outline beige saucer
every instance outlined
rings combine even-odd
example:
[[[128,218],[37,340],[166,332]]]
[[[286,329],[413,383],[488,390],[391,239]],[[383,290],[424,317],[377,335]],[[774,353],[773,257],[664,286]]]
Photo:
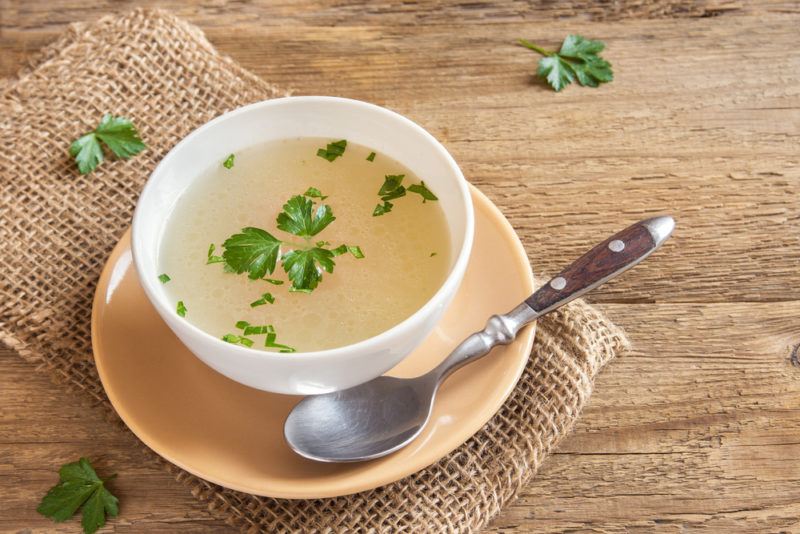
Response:
[[[124,235],[112,253],[100,279],[94,301],[92,325],[94,356],[105,391],[120,417],[145,444],[167,460],[204,479],[229,488],[258,495],[285,498],[318,498],[344,495],[378,487],[414,473],[442,458],[472,436],[495,414],[514,387],[524,367],[533,342],[534,327],[526,328],[512,345],[496,348],[490,355],[454,374],[440,389],[429,425],[413,443],[393,455],[369,462],[353,464],[322,464],[296,456],[283,441],[282,421],[300,397],[271,394],[241,385],[210,369],[186,349],[160,319],[141,289],[132,263],[129,232]],[[441,322],[423,344],[389,374],[397,376],[414,376],[430,369],[467,335],[483,327],[490,314],[507,312],[532,293],[533,279],[526,253],[509,223],[483,194],[472,188],[476,220],[474,248],[462,286]]]

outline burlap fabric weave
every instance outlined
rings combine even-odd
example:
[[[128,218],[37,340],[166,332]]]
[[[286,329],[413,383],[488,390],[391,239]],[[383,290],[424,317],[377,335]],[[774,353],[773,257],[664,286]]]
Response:
[[[0,337],[25,358],[109,408],[92,360],[90,336],[91,296],[105,259],[128,225],[141,186],[160,158],[187,132],[221,113],[252,102],[285,94],[217,53],[198,29],[163,12],[137,10],[131,14],[73,27],[17,76],[0,85],[0,239],[4,252],[1,256]],[[596,373],[627,344],[623,334],[600,313],[581,301],[540,321],[532,357],[517,387],[500,411],[480,432],[447,457],[419,473],[385,487],[346,497],[309,501],[262,498],[225,489],[199,479],[172,466],[166,466],[218,515],[243,531],[297,532],[468,532],[480,530],[535,473],[550,450],[569,432],[590,394]],[[72,140],[95,125],[105,111],[132,117],[149,148],[130,160],[104,163],[89,176],[80,176],[66,150]]]

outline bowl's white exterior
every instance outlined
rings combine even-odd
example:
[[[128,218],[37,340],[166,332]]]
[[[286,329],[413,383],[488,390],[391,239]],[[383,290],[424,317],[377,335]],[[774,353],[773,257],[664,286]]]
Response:
[[[170,328],[192,352],[208,365],[233,380],[258,389],[287,394],[317,394],[351,387],[381,375],[401,361],[429,334],[454,296],[464,275],[472,245],[474,228],[473,209],[467,183],[456,163],[443,146],[417,124],[385,108],[354,100],[330,97],[289,97],[256,103],[222,115],[192,132],[171,150],[152,173],[137,203],[132,226],[132,251],[140,281],[149,299]],[[228,154],[271,140],[296,137],[321,137],[343,139],[368,146],[403,163],[425,180],[438,195],[450,228],[453,260],[448,278],[435,295],[411,317],[379,335],[348,346],[323,351],[287,354],[265,352],[227,343],[199,329],[177,315],[159,280],[159,252],[164,226],[180,196],[193,180],[213,165],[218,165]]]

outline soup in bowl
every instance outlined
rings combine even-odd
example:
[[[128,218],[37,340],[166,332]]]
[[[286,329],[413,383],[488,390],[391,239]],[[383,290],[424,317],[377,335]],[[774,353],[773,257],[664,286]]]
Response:
[[[415,123],[389,110],[359,101],[329,97],[288,97],[250,105],[220,116],[190,134],[169,152],[148,180],[135,210],[132,235],[133,255],[140,281],[155,309],[189,350],[212,368],[234,380],[258,389],[287,394],[317,394],[347,388],[377,377],[396,365],[426,338],[457,291],[467,265],[473,238],[473,212],[468,186],[456,163],[437,140]]]

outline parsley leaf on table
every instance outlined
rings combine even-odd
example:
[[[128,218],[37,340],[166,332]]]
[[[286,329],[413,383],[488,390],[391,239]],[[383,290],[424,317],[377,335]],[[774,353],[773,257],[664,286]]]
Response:
[[[226,264],[237,274],[248,272],[249,278],[255,280],[273,272],[275,268],[280,249],[281,241],[262,229],[251,227],[242,228],[241,233],[235,234],[228,238],[223,244],[224,250],[223,257]]]
[[[37,508],[37,512],[58,522],[68,520],[82,505],[82,524],[85,534],[92,534],[106,523],[106,515],[114,517],[118,515],[118,499],[105,488],[105,481],[99,478],[87,458],[82,458],[77,462],[64,464],[59,471],[60,482],[50,489]]]
[[[600,84],[612,81],[613,75],[611,64],[597,55],[606,47],[602,41],[589,40],[579,35],[568,35],[564,40],[558,52],[549,51],[523,39],[518,40],[519,44],[544,56],[539,62],[537,75],[545,79],[555,91],[559,91],[577,79],[578,83],[583,86],[596,87]]]
[[[283,211],[277,216],[277,227],[282,230],[300,237],[310,237],[317,234],[335,220],[329,205],[321,205],[314,211],[313,206],[313,202],[309,199],[302,195],[296,195],[290,199],[283,207]]]
[[[140,152],[146,148],[133,124],[129,119],[122,117],[116,117],[110,114],[105,114],[102,118],[100,124],[92,131],[85,134],[71,144],[69,151],[75,159],[81,174],[86,174],[94,170],[104,158],[101,141],[119,158],[128,158]]]

